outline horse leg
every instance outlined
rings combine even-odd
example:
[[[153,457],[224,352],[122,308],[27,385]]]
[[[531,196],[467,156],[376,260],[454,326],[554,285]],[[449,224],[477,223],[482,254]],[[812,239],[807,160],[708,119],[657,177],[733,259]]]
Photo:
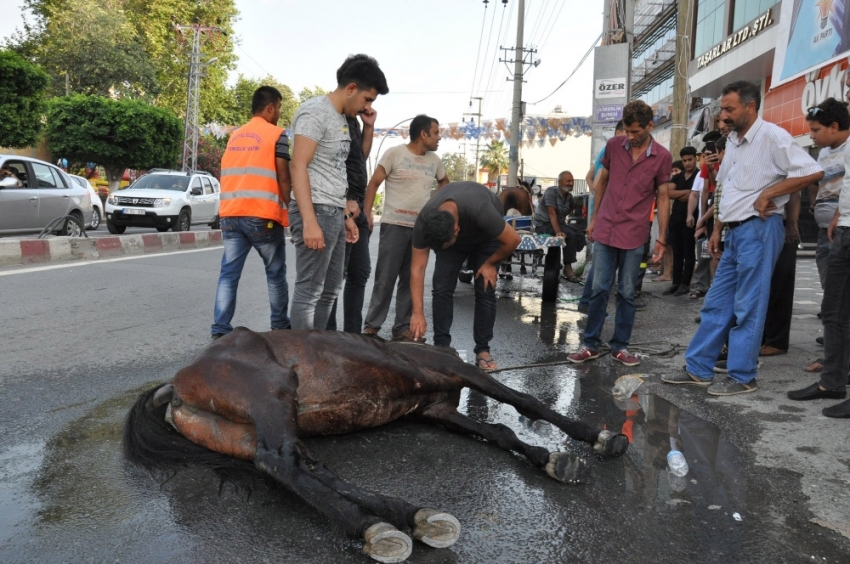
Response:
[[[475,421],[458,412],[453,405],[442,403],[430,406],[417,414],[428,421],[455,432],[481,437],[497,445],[503,449],[516,452],[526,457],[536,466],[544,469],[549,476],[564,483],[580,483],[585,481],[589,472],[586,460],[581,457],[561,452],[550,452],[545,448],[530,445],[520,440],[512,430],[501,424],[488,424]]]
[[[626,452],[629,442],[625,435],[613,433],[607,430],[597,430],[582,422],[570,419],[549,408],[533,396],[511,389],[479,369],[465,365],[452,374],[460,378],[464,385],[498,401],[511,405],[522,415],[532,420],[543,420],[553,424],[573,439],[591,444],[595,452],[605,456],[619,456]]]

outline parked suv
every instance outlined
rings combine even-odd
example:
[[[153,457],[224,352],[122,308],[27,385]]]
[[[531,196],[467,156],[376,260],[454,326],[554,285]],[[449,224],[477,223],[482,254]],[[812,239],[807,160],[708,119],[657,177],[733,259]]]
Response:
[[[110,194],[106,202],[106,220],[108,231],[113,234],[123,234],[127,227],[154,227],[159,231],[188,231],[192,225],[207,224],[216,229],[219,225],[219,209],[220,185],[217,179],[207,172],[199,171],[186,172],[158,169],[153,169],[125,189]]]
[[[60,235],[69,236],[82,236],[83,226],[91,224],[93,209],[88,191],[71,180],[69,176],[58,167],[38,159],[14,155],[0,155],[0,167],[12,173],[4,173],[0,186],[0,234],[15,234],[38,233],[55,219],[64,216],[74,216],[80,222],[66,221],[56,224],[54,231]]]

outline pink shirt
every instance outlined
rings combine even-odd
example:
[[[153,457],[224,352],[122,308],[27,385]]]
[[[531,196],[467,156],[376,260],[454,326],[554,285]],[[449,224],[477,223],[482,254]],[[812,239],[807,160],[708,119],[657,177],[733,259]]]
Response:
[[[630,250],[643,246],[649,238],[650,224],[647,220],[655,201],[658,187],[669,181],[672,167],[672,158],[670,152],[652,139],[646,151],[633,163],[630,148],[627,137],[614,137],[608,141],[602,161],[602,166],[609,171],[608,183],[594,224],[593,239],[603,244],[616,248]]]

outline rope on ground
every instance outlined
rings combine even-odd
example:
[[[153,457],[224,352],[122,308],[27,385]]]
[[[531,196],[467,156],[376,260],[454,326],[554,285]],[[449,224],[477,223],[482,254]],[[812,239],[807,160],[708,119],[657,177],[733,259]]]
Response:
[[[662,358],[670,358],[678,354],[685,349],[683,346],[677,343],[671,343],[661,340],[630,344],[629,351],[633,353],[637,353],[641,356],[656,356]],[[541,363],[535,363],[506,367],[496,369],[487,371],[489,373],[503,372],[522,369],[563,365],[572,363],[568,360]],[[606,353],[610,353],[610,348],[606,346],[600,347],[600,352]]]

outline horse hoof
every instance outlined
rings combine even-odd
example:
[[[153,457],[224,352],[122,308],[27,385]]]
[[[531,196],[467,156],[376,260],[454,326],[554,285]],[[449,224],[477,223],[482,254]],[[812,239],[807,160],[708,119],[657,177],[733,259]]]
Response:
[[[582,483],[586,482],[589,474],[589,469],[586,460],[580,457],[566,453],[558,452],[551,452],[549,458],[549,460],[545,468],[548,475],[563,483],[572,484]]]
[[[414,517],[415,525],[413,532],[413,538],[435,548],[446,548],[454,544],[459,538],[461,527],[459,521],[450,514],[427,508],[423,508],[418,511]]]
[[[628,438],[622,434],[615,434],[607,430],[603,430],[599,434],[593,448],[595,452],[603,456],[614,457],[620,456],[626,452],[629,444]]]
[[[399,563],[405,561],[412,553],[412,539],[388,523],[383,522],[370,526],[364,534],[365,543],[363,549],[365,553],[378,562],[387,563]]]

